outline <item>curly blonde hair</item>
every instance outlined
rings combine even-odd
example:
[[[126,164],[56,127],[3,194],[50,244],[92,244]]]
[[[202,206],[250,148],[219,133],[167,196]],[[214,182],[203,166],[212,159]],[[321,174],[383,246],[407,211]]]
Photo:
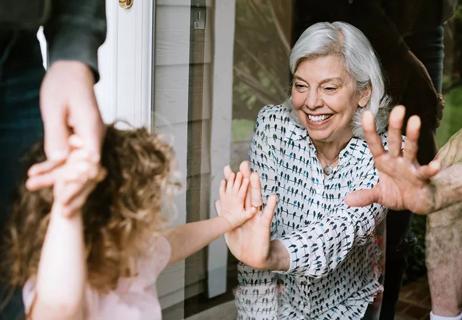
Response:
[[[118,279],[123,276],[133,276],[130,265],[133,258],[144,253],[153,235],[164,226],[166,219],[161,213],[164,193],[175,183],[170,181],[173,153],[171,147],[144,129],[118,130],[112,125],[108,126],[102,153],[102,164],[107,170],[107,177],[100,182],[89,196],[82,210],[85,243],[87,254],[88,283],[99,292],[106,292],[116,287]],[[37,273],[41,249],[49,220],[49,214],[53,200],[51,188],[35,192],[31,192],[26,189],[23,182],[18,191],[18,197],[13,207],[7,233],[6,250],[6,268],[8,282],[13,286],[22,286],[29,278]],[[26,167],[45,159],[42,143],[33,148],[27,158]]]

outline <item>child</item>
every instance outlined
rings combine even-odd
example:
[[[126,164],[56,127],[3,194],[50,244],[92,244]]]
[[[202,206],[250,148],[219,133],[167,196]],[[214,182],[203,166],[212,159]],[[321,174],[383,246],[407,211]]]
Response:
[[[158,275],[167,265],[183,259],[199,250],[224,233],[236,228],[255,214],[256,208],[244,210],[243,205],[249,181],[238,174],[221,183],[220,190],[221,204],[230,210],[222,211],[219,217],[187,224],[168,230],[163,228],[167,219],[161,214],[162,198],[173,186],[170,176],[172,169],[172,150],[157,137],[142,129],[123,131],[108,126],[102,154],[101,167],[93,160],[77,137],[70,138],[72,149],[66,161],[51,170],[53,174],[53,187],[32,192],[21,186],[8,231],[8,275],[11,286],[23,286],[23,295],[27,319],[161,319],[161,312],[155,290],[155,282]],[[46,159],[41,146],[37,146],[30,154],[29,165]]]

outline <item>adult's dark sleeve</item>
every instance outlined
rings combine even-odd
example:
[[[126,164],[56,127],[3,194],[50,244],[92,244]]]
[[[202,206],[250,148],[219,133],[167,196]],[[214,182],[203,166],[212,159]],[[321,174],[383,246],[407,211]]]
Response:
[[[96,82],[99,78],[98,67],[97,50],[104,41],[106,37],[105,0],[53,0],[50,17],[44,27],[44,31],[48,45],[48,61],[49,65],[59,60],[74,60],[82,62],[88,65],[94,71]]]

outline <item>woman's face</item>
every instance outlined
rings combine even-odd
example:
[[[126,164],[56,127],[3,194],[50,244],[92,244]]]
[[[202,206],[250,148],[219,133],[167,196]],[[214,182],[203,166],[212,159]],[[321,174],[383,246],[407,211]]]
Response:
[[[353,116],[358,107],[367,105],[370,95],[370,89],[366,89],[361,92],[357,92],[355,81],[348,73],[344,65],[342,58],[336,55],[330,55],[304,60],[298,65],[294,75],[291,93],[293,106],[301,123],[305,126],[312,141],[316,143],[346,142],[350,140],[352,136],[352,129],[351,125]]]

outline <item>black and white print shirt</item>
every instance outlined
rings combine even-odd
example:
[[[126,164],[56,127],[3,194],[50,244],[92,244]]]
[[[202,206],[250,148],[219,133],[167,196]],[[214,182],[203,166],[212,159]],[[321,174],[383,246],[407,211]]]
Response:
[[[354,136],[340,153],[337,166],[330,175],[325,175],[316,154],[316,149],[304,128],[286,106],[265,106],[259,113],[250,150],[252,169],[258,172],[261,179],[264,202],[271,193],[277,194],[279,200],[272,226],[272,239],[279,239],[286,247],[290,256],[290,269],[286,272],[276,272],[256,270],[242,264],[239,265],[238,287],[236,291],[236,303],[238,311],[238,319],[361,319],[368,306],[382,289],[379,279],[381,275],[381,249],[378,243],[377,230],[386,215],[386,209],[378,204],[360,208],[350,208],[344,202],[345,196],[353,190],[371,188],[378,182],[378,176],[373,159],[366,142]]]

